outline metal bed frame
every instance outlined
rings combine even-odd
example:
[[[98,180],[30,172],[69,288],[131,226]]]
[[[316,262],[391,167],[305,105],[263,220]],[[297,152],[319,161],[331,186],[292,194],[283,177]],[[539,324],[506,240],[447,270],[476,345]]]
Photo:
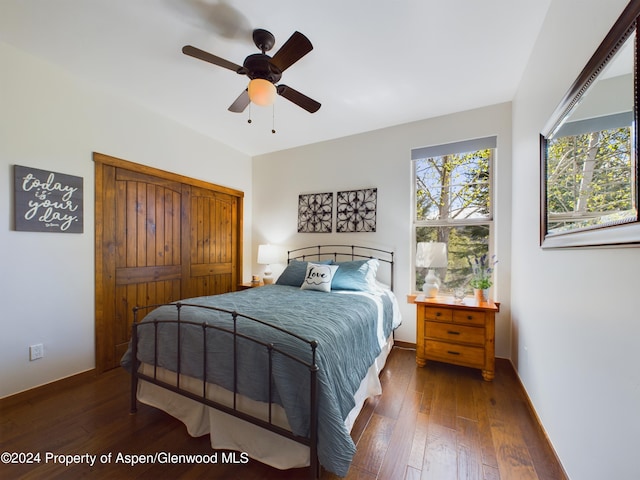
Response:
[[[376,248],[353,245],[339,244],[334,245],[321,245],[302,247],[294,249],[288,251],[287,260],[288,263],[293,260],[312,261],[314,260],[319,261],[330,259],[336,262],[351,260],[351,261],[369,259],[376,259],[380,262],[388,264],[390,273],[389,283],[392,291],[394,287],[394,252]]]
[[[131,374],[131,413],[137,413],[137,389],[139,380],[143,380],[231,415],[308,446],[310,451],[311,478],[319,478],[317,451],[317,442],[318,414],[316,348],[319,344],[314,340],[309,340],[286,330],[255,318],[232,311],[206,306],[179,302],[172,304],[160,304],[134,308],[134,322],[132,326],[132,360],[137,358],[139,328],[153,328],[154,342],[154,351],[153,376],[147,375],[138,371],[136,360]],[[310,437],[300,437],[272,422],[273,396],[271,380],[269,382],[268,421],[241,411],[237,406],[238,390],[238,377],[237,360],[239,339],[249,340],[258,348],[262,348],[268,353],[268,379],[272,378],[273,355],[283,355],[307,368],[310,376]],[[207,398],[207,333],[211,330],[228,333],[233,336],[233,406],[229,406]],[[181,327],[187,325],[202,329],[203,365],[202,394],[197,394],[180,386],[181,364]],[[239,317],[279,331],[296,339],[309,347],[311,354],[311,363],[290,354],[274,345],[238,332],[236,323]],[[176,344],[178,361],[175,376],[175,386],[158,379],[158,327],[162,324],[173,324],[177,326]],[[228,314],[230,326],[225,327],[183,320],[181,315],[183,306],[210,310]],[[174,306],[176,310],[176,320],[156,320],[149,322],[138,322],[138,312],[153,309],[162,306]]]
[[[310,478],[317,479],[321,475],[317,449],[318,443],[318,367],[316,363],[316,350],[318,343],[256,318],[247,316],[237,312],[213,307],[180,302],[166,304],[159,304],[133,308],[134,317],[131,342],[132,359],[130,412],[134,414],[137,410],[137,397],[138,381],[143,380],[258,426],[309,447],[310,451]],[[309,437],[298,436],[272,422],[272,413],[272,362],[274,355],[283,355],[309,370],[310,414]],[[244,412],[237,407],[238,388],[237,384],[238,376],[237,361],[239,339],[247,340],[266,351],[269,359],[268,374],[269,395],[267,420]],[[233,336],[233,405],[229,406],[218,402],[207,397],[207,333],[211,330],[227,333]],[[345,258],[352,260],[375,258],[389,265],[391,287],[393,287],[393,252],[373,248],[348,245],[322,245],[295,249],[288,252],[288,262],[295,260],[309,261],[314,258],[320,261],[328,258],[338,261]],[[203,369],[202,392],[198,394],[181,387],[180,382],[182,356],[181,351],[181,330],[184,325],[201,329],[203,345]],[[311,354],[311,361],[294,356],[271,343],[267,343],[239,332],[237,328],[238,318],[258,323],[290,336],[308,347]],[[159,379],[157,363],[158,357],[158,327],[162,324],[173,324],[177,326],[176,344],[178,360],[175,375],[175,385]],[[141,328],[153,329],[154,341],[154,353],[153,376],[138,371],[139,363],[137,359],[139,332]],[[192,307],[217,311],[229,315],[229,327],[211,325],[205,322],[194,322],[182,318],[182,307]],[[176,320],[156,320],[145,322],[138,322],[138,312],[149,311],[161,306],[172,306],[176,308]],[[326,249],[338,249],[332,251]]]

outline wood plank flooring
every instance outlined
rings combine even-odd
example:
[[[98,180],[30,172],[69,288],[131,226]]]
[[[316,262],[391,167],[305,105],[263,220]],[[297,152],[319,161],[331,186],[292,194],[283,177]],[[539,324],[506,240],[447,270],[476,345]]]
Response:
[[[495,381],[482,381],[479,371],[432,362],[419,369],[415,363],[415,351],[395,347],[381,376],[384,394],[367,402],[351,433],[358,449],[346,479],[355,480],[479,479],[492,480],[564,480],[566,476],[532,414],[510,363],[504,360],[497,360]],[[122,369],[116,369],[63,389],[53,389],[43,398],[28,398],[23,402],[0,400],[0,452],[40,453],[40,462],[20,465],[0,463],[0,478],[49,479],[150,479],[207,478],[212,479],[273,480],[306,478],[309,469],[281,471],[250,460],[246,463],[209,465],[148,463],[133,466],[115,461],[118,454],[154,454],[158,452],[213,454],[207,437],[191,438],[181,423],[163,412],[141,404],[137,415],[128,415],[129,377]],[[96,463],[91,467],[87,463],[66,465],[45,458],[47,452],[59,455],[96,455]],[[322,480],[334,480],[338,477],[323,471]]]

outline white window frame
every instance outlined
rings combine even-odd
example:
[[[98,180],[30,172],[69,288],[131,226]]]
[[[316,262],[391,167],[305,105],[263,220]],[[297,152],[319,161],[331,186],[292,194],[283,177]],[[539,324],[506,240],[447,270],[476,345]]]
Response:
[[[473,225],[488,225],[489,229],[488,248],[489,259],[495,254],[494,244],[495,240],[495,229],[494,225],[495,219],[495,172],[496,158],[498,154],[497,145],[497,135],[469,140],[414,149],[411,152],[412,173],[411,178],[412,184],[411,189],[412,234],[411,257],[411,291],[416,290],[416,270],[417,229],[421,227],[433,227],[446,226],[455,227]],[[494,149],[489,162],[489,213],[487,218],[454,220],[449,219],[427,220],[417,220],[416,186],[417,182],[416,169],[416,161],[420,159],[451,154],[465,153],[486,148]],[[445,294],[449,292],[444,284],[440,291]],[[487,143],[492,146],[481,146]],[[496,280],[494,271],[494,285]]]

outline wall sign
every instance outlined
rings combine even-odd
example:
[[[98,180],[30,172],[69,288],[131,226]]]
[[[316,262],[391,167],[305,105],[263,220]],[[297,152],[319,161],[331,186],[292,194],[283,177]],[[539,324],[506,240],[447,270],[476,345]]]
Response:
[[[83,233],[83,178],[50,171],[15,165],[14,169],[15,217],[15,230],[22,231],[77,233]]]

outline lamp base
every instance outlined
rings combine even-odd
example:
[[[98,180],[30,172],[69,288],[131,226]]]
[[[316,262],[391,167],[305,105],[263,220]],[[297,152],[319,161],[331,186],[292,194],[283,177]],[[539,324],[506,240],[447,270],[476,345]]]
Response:
[[[426,282],[423,286],[423,291],[426,298],[433,298],[437,296],[439,291],[439,286],[436,284],[427,284]]]
[[[422,288],[426,298],[433,298],[437,296],[439,289],[440,282],[435,273],[433,269],[430,269],[426,277],[425,278],[424,283]]]

